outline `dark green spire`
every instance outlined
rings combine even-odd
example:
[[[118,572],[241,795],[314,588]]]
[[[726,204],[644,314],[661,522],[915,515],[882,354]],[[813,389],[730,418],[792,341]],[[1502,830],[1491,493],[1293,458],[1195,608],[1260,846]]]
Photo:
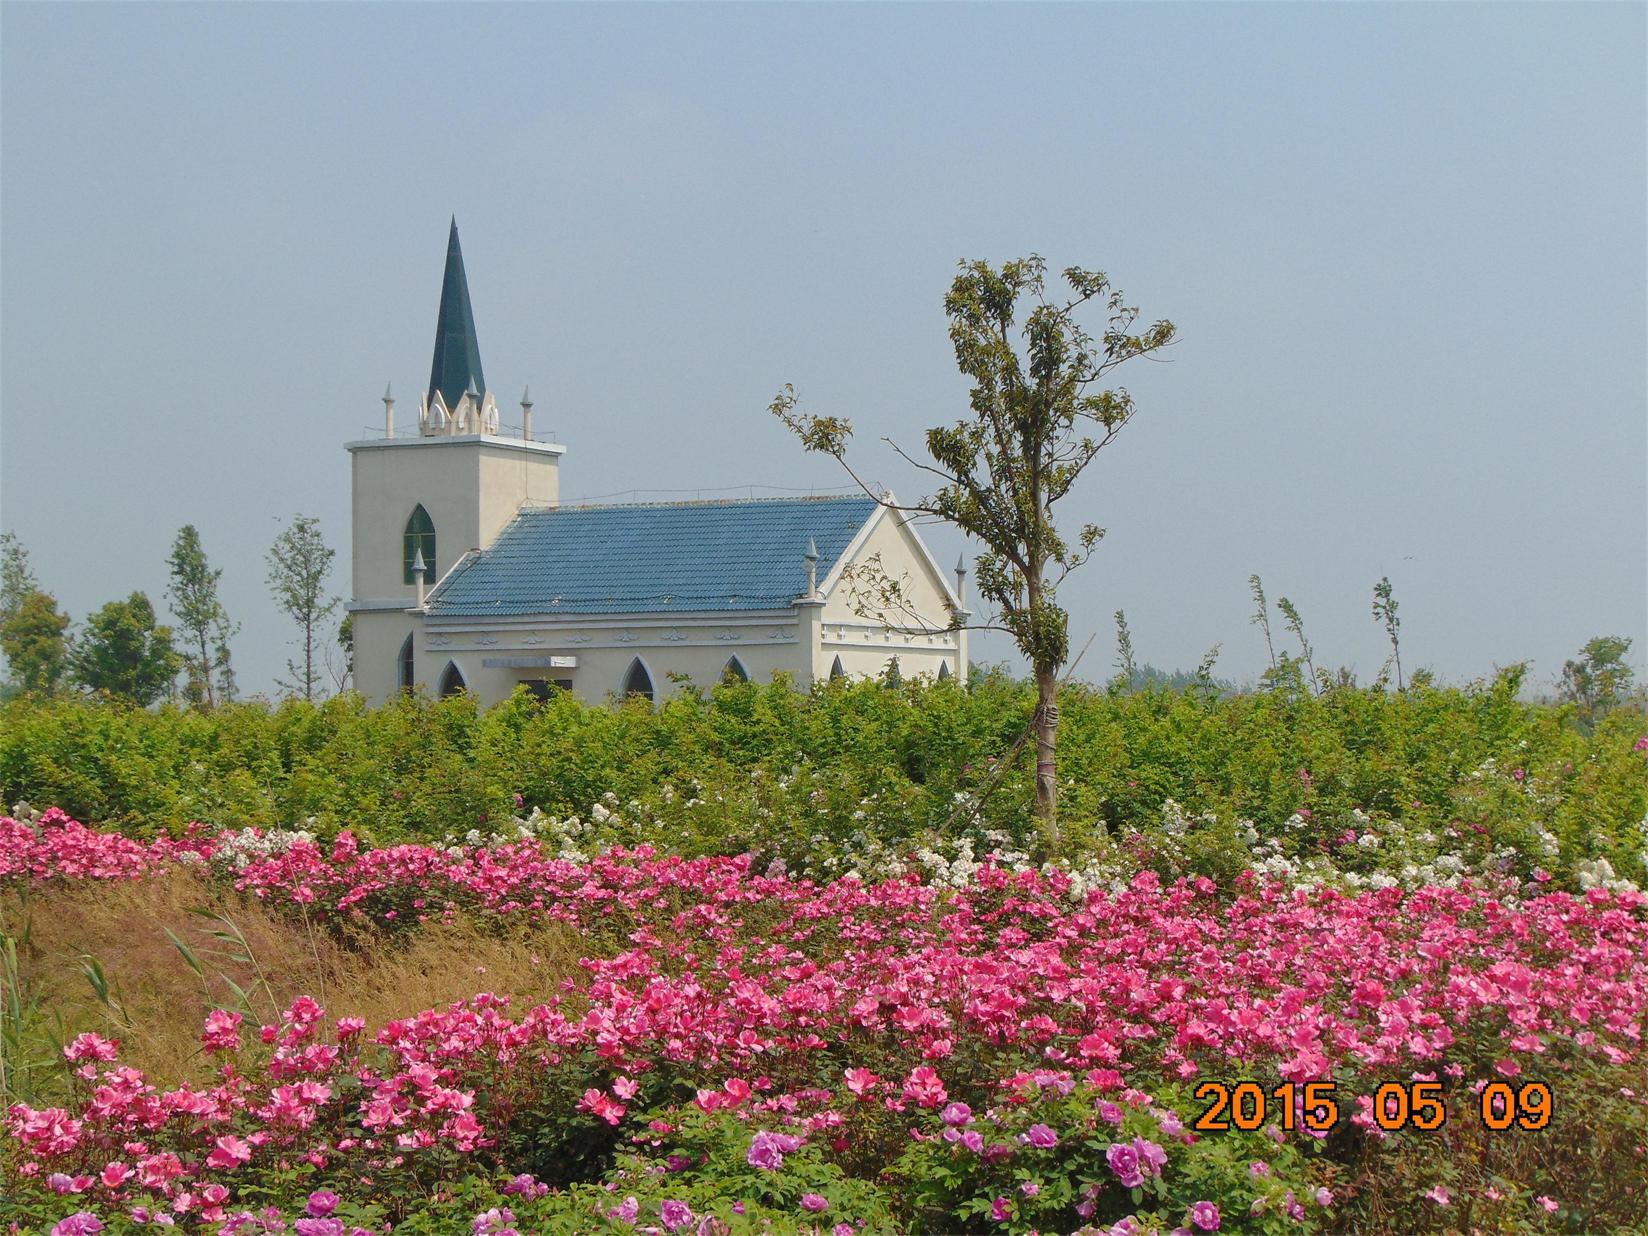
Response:
[[[487,389],[482,369],[464,265],[454,216],[451,224],[429,389],[430,399],[438,389],[442,395],[448,410],[452,410],[472,384],[483,395]]]

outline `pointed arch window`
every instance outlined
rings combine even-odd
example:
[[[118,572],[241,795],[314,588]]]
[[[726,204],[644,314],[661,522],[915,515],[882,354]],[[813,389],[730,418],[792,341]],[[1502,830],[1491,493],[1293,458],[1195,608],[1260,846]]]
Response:
[[[467,690],[467,685],[461,672],[454,662],[449,662],[442,675],[439,690],[440,697],[446,697],[459,694]]]
[[[749,674],[738,656],[733,655],[723,668],[720,678],[721,682],[727,684],[735,684],[749,681]]]
[[[830,670],[829,677],[832,682],[846,678],[846,672],[840,657],[836,655]]]
[[[409,691],[413,689],[415,682],[414,669],[414,642],[413,635],[409,633],[400,648],[397,659],[397,687],[403,691]]]
[[[408,586],[416,583],[413,565],[421,551],[425,569],[425,582],[432,585],[438,579],[435,530],[432,520],[423,506],[419,504],[415,508],[406,524],[403,540],[404,581]]]
[[[938,677],[938,681],[947,681],[951,679],[952,675],[948,661],[941,662]]]
[[[651,676],[641,659],[637,657],[632,662],[624,678],[620,694],[626,697],[633,695],[643,696],[649,703],[654,701],[654,689]]]

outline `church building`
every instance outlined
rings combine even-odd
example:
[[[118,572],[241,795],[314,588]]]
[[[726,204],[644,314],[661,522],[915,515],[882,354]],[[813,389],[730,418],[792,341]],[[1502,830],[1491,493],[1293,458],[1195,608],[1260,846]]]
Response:
[[[455,219],[449,237],[430,380],[412,430],[397,430],[394,398],[385,390],[383,437],[347,443],[352,465],[352,616],[355,686],[373,705],[420,686],[433,695],[469,691],[489,705],[523,686],[541,697],[559,687],[593,703],[635,693],[657,702],[685,681],[707,688],[727,676],[765,681],[781,670],[803,691],[824,678],[898,675],[962,679],[967,669],[966,633],[950,630],[952,613],[963,612],[961,566],[950,582],[903,514],[866,495],[598,505],[561,505],[560,470],[566,447],[533,436],[531,396],[522,393],[520,427],[501,428],[498,404],[483,372]],[[904,601],[895,615],[866,613],[854,575],[898,580]]]

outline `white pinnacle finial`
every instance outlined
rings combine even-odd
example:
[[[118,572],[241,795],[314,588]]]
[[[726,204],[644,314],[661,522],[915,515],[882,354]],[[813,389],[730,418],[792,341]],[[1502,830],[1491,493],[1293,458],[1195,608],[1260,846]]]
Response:
[[[425,605],[427,565],[421,551],[421,545],[416,550],[412,566],[412,570],[415,577],[417,592],[417,604],[420,609]]]
[[[530,387],[523,387],[523,394],[520,401],[522,412],[522,438],[527,441],[532,439],[532,414],[533,402],[530,396]]]
[[[391,439],[394,435],[393,409],[395,402],[392,391],[392,383],[387,383],[382,400],[385,410],[385,437]]]
[[[810,536],[807,545],[804,556],[806,564],[806,597],[811,598],[817,595],[817,567],[819,555],[815,539]]]

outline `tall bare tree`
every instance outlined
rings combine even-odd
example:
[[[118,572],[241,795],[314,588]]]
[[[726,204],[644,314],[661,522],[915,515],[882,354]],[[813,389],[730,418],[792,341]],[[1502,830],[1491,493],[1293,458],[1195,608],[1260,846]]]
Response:
[[[1069,656],[1067,613],[1055,600],[1062,579],[1088,559],[1104,531],[1087,522],[1068,540],[1054,523],[1053,507],[1070,492],[1078,477],[1134,416],[1135,404],[1125,388],[1109,386],[1110,374],[1129,359],[1157,354],[1175,339],[1175,326],[1164,319],[1140,328],[1139,315],[1102,273],[1071,266],[1062,273],[1067,290],[1050,297],[1043,258],[1034,255],[993,267],[985,261],[964,261],[943,302],[957,365],[972,382],[968,414],[954,424],[929,429],[925,443],[932,463],[919,462],[889,441],[901,458],[937,478],[938,488],[916,502],[896,505],[866,485],[845,459],[852,429],[847,419],[803,413],[792,385],[783,388],[770,409],[796,433],[806,449],[834,456],[866,491],[891,507],[945,519],[984,544],[975,564],[978,594],[994,609],[993,621],[965,626],[1007,631],[1030,664],[1035,680],[1036,810],[1046,844],[1057,845],[1057,674]],[[1089,311],[1104,317],[1096,336],[1081,324]],[[951,626],[965,625],[958,613]]]

